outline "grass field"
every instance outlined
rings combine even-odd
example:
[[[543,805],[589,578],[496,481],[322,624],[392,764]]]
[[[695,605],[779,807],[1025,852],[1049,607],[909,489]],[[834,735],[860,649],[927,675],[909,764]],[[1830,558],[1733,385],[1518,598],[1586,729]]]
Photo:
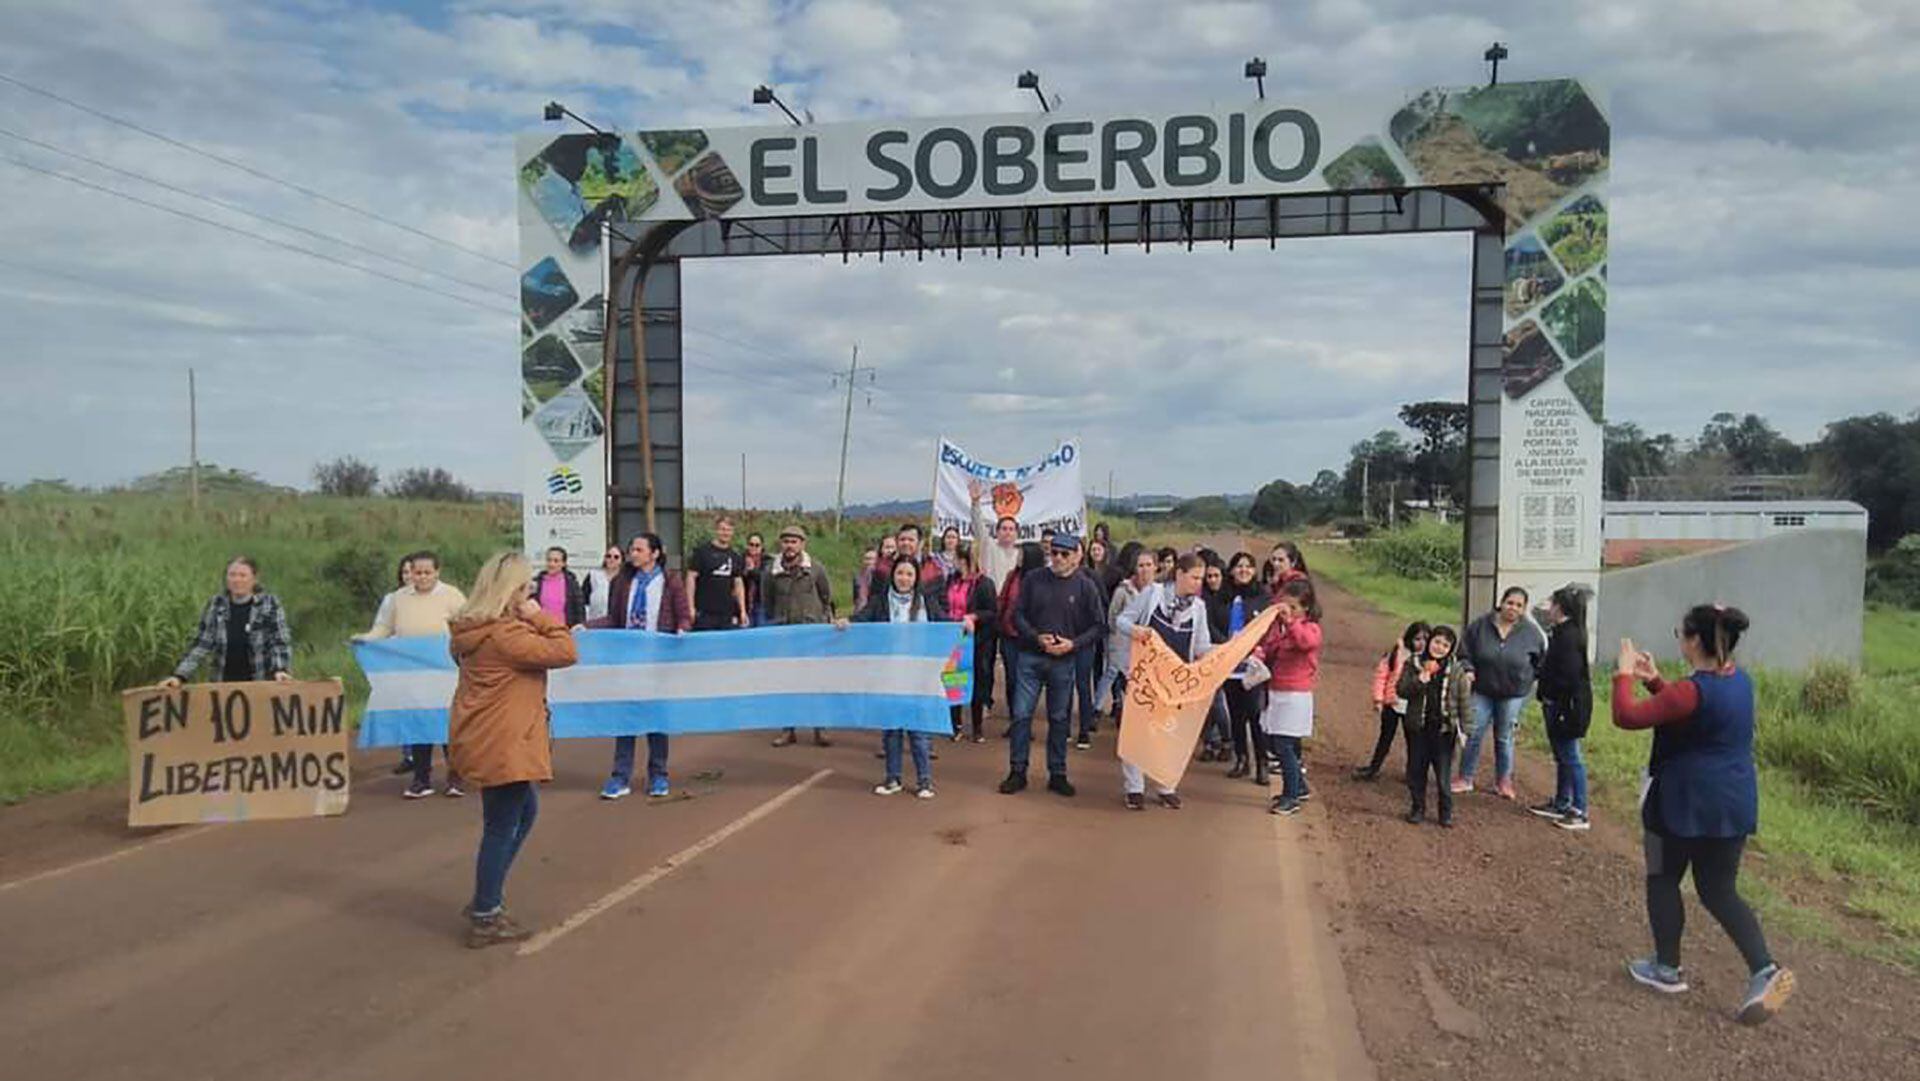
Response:
[[[1836,677],[1850,689],[1850,703],[1821,710],[1810,708],[1801,675],[1755,672],[1761,716],[1755,751],[1761,767],[1762,830],[1753,847],[1765,857],[1748,865],[1770,917],[1795,931],[1911,966],[1920,966],[1920,724],[1910,706],[1920,686],[1920,612],[1871,610],[1866,620],[1864,672]],[[1459,592],[1455,585],[1381,575],[1340,545],[1313,544],[1306,553],[1313,570],[1400,619],[1459,622]],[[1639,775],[1650,748],[1646,735],[1618,730],[1609,723],[1610,670],[1595,674],[1596,716],[1585,746],[1595,811],[1625,819],[1635,814]],[[1549,754],[1536,705],[1530,705],[1522,726],[1523,741],[1541,756]],[[1863,939],[1841,916],[1869,920],[1885,933]],[[1611,659],[1603,648],[1600,666],[1610,669]]]
[[[391,588],[398,556],[421,546],[438,550],[448,579],[464,586],[490,552],[519,543],[519,511],[503,504],[440,505],[380,499],[351,500],[306,496],[232,496],[207,499],[197,520],[178,497],[115,494],[8,496],[0,500],[0,685],[8,689],[0,724],[0,802],[116,779],[126,770],[116,691],[164,678],[187,648],[201,607],[223,587],[223,567],[233,554],[248,554],[260,561],[263,585],[285,603],[295,641],[295,673],[301,677],[343,676],[356,718],[366,691],[347,649],[346,636],[369,625],[380,595]]]

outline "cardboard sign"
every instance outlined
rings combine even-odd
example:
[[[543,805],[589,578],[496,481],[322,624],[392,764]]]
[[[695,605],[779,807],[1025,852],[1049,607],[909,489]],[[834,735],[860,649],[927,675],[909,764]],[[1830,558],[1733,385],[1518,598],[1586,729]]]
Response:
[[[339,679],[323,681],[190,684],[179,688],[145,687],[122,692],[126,739],[130,758],[128,825],[141,826],[336,815],[347,810],[350,775],[344,693]]]
[[[1258,644],[1279,613],[1271,607],[1258,614],[1238,634],[1193,663],[1183,662],[1155,632],[1132,640],[1127,681],[1125,723],[1120,727],[1118,757],[1135,765],[1156,782],[1172,790],[1181,782],[1216,691]]]

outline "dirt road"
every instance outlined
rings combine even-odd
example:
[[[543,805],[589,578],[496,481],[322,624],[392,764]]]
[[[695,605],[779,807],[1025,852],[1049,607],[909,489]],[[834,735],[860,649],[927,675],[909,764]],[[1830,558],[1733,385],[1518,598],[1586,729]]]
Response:
[[[1620,975],[1620,960],[1644,949],[1634,833],[1619,822],[1571,837],[1490,796],[1466,797],[1455,831],[1401,824],[1401,787],[1345,780],[1372,737],[1364,684],[1374,654],[1398,629],[1346,597],[1330,595],[1318,734],[1308,756],[1317,799],[1294,820],[1263,814],[1265,790],[1197,765],[1183,810],[1129,813],[1120,806],[1111,732],[1072,759],[1080,797],[995,794],[1006,745],[939,744],[939,799],[875,798],[874,737],[847,734],[834,749],[773,748],[751,735],[677,740],[672,768],[683,799],[601,803],[605,747],[564,743],[536,830],[509,886],[510,904],[530,924],[567,930],[534,952],[464,950],[458,937],[479,820],[475,799],[401,802],[398,778],[361,776],[347,817],[184,830],[129,848],[115,793],[81,794],[0,811],[0,1041],[8,1077],[61,1079],[505,1077],[1198,1078],[1277,1074],[1309,1078],[1920,1078],[1920,990],[1909,976],[1773,934],[1777,951],[1800,971],[1802,992],[1787,1015],[1756,1031],[1726,1018],[1741,975],[1729,948],[1697,909],[1687,942],[1696,991],[1678,1001],[1644,994]],[[1521,794],[1537,799],[1549,771],[1528,762]]]

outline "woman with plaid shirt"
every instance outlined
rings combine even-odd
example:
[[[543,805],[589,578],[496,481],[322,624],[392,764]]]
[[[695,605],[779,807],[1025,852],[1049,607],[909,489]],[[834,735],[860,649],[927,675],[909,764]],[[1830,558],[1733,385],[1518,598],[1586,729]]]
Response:
[[[177,687],[211,660],[220,682],[289,681],[292,643],[289,624],[278,598],[260,588],[257,565],[251,557],[237,556],[226,567],[226,590],[209,601],[201,614],[193,643],[164,685]]]

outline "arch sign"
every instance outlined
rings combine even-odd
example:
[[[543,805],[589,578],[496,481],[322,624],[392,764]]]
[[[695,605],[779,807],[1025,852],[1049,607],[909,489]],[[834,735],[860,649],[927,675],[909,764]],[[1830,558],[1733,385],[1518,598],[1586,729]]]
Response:
[[[602,361],[609,306],[611,257],[654,233],[667,238],[648,259],[670,269],[673,295],[646,302],[650,327],[661,310],[678,319],[678,259],[704,256],[901,250],[908,237],[928,250],[983,244],[977,234],[942,245],[931,221],[963,231],[963,220],[1038,222],[1043,211],[1069,245],[1123,217],[1141,226],[1122,242],[1152,242],[1163,218],[1179,240],[1455,230],[1475,233],[1469,435],[1475,461],[1467,505],[1471,604],[1497,585],[1547,587],[1598,580],[1610,132],[1603,101],[1578,80],[1564,79],[1318,102],[1262,100],[1231,107],[1130,113],[1010,115],[915,120],[521,136],[516,143],[522,266],[521,389],[526,545],[595,552],[612,534],[608,495],[636,437],[607,422],[620,408]],[[678,450],[677,325],[665,354],[648,345],[648,369],[671,359],[671,434],[653,433],[654,448]],[[678,494],[677,452],[667,479],[649,478],[648,492]],[[1293,205],[1320,207],[1324,222],[1304,224],[1282,212]],[[777,234],[797,242],[739,248],[739,237]]]

